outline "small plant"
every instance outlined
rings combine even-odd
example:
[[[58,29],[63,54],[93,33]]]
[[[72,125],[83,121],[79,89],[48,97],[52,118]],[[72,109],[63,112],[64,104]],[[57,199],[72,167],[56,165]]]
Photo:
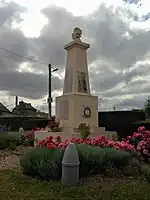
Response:
[[[90,125],[86,125],[86,123],[80,123],[79,127],[78,128],[82,139],[85,139],[89,136],[90,132]]]
[[[52,121],[51,119],[48,123],[48,127],[49,127],[51,131],[56,132],[60,132],[62,129],[58,126],[60,126],[60,122],[58,120],[57,122],[54,116],[52,119]]]
[[[39,131],[42,129],[38,128],[36,128],[23,134],[21,137],[23,145],[28,146],[34,146],[35,136],[35,131]]]
[[[32,146],[34,146],[34,140],[25,139],[23,143],[23,145],[27,147]]]

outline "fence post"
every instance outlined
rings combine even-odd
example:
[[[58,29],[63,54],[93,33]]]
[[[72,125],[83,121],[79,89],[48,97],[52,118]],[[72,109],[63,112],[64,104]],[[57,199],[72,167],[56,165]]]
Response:
[[[79,167],[80,163],[79,161],[79,157],[76,147],[74,143],[69,143],[64,153],[63,159],[62,162],[62,181],[63,185],[73,187],[73,186],[77,186],[79,182]]]

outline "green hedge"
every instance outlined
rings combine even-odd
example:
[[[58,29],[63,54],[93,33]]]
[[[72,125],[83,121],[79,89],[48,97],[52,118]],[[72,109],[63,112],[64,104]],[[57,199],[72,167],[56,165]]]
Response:
[[[89,176],[93,174],[105,173],[106,169],[110,167],[113,168],[111,167],[121,168],[127,164],[131,157],[132,156],[128,153],[123,151],[118,151],[114,149],[108,148],[110,149],[104,149],[97,147],[93,147],[89,145],[83,144],[81,144],[76,146],[79,154],[80,164],[80,177]],[[35,148],[28,152],[23,156],[22,156],[20,160],[20,164],[22,168],[24,173],[30,176],[37,177],[47,180],[59,180],[61,177],[62,167],[63,151],[62,151],[58,148],[54,149],[42,148]]]
[[[46,180],[59,180],[61,176],[61,164],[63,156],[63,152],[59,149],[38,148],[36,148],[31,150],[21,157],[20,162],[20,164],[23,170],[23,173],[27,175],[40,178]]]
[[[131,157],[131,156],[128,152],[122,151],[118,151],[115,149],[111,148],[107,148],[103,149],[99,147],[95,147],[85,144],[79,144],[81,145],[77,145],[78,153],[79,151],[80,167],[80,177],[86,176],[94,174],[105,173],[106,169],[111,167],[118,168],[123,168],[129,161]]]

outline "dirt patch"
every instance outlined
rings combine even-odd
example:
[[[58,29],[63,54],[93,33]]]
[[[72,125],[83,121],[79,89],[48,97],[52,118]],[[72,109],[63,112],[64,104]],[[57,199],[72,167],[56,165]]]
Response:
[[[14,150],[8,150],[10,149],[5,150],[1,150],[0,153],[0,169],[20,169],[19,162],[19,157],[25,153],[29,150],[33,148],[34,147],[28,147],[20,146],[18,147]]]

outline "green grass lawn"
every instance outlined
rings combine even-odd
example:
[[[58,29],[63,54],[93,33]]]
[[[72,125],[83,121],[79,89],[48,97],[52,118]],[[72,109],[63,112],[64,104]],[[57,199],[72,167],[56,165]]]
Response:
[[[141,183],[129,181],[114,183],[109,183],[105,182],[104,184],[95,182],[91,183],[87,183],[83,186],[79,186],[74,188],[64,188],[61,183],[53,182],[41,182],[30,178],[25,176],[20,172],[15,171],[11,170],[0,170],[0,200],[69,200],[73,199],[84,200],[88,200],[92,199],[99,200],[97,199],[106,200],[150,200],[150,185],[146,183]]]

